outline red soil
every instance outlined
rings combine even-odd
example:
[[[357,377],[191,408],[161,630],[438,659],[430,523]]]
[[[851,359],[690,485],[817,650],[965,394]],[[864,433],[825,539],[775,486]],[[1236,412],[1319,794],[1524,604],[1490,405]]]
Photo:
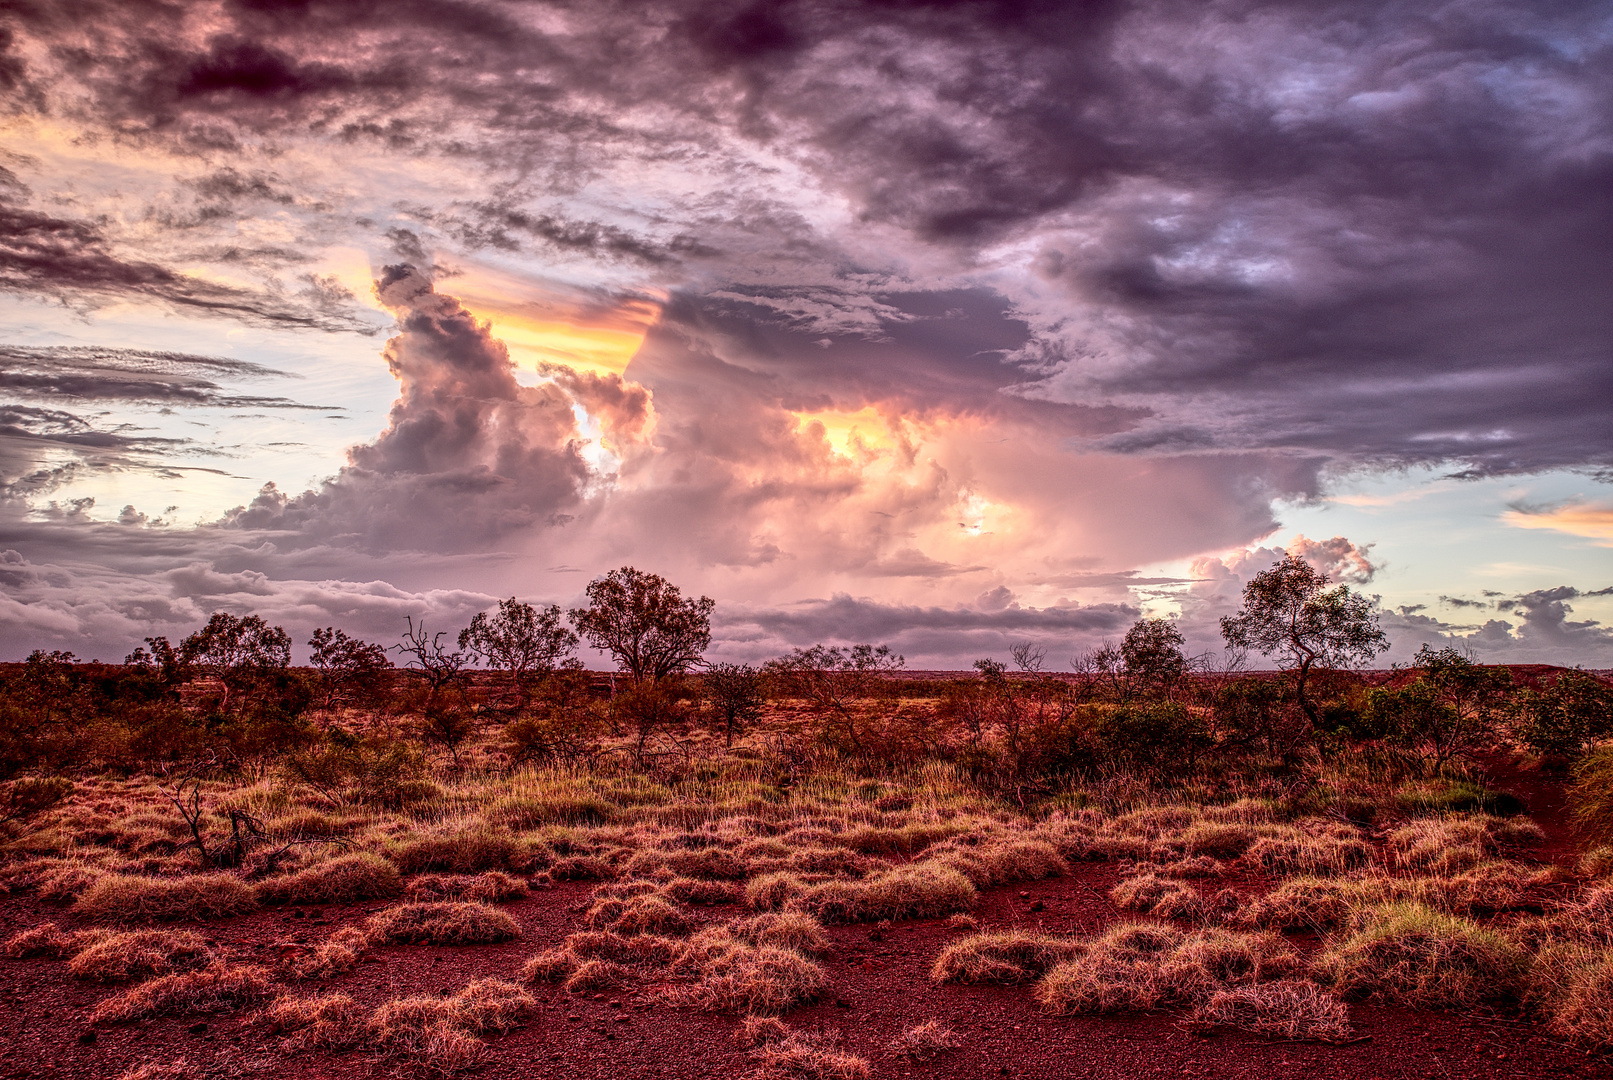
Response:
[[[1609,1076],[1610,1062],[1569,1048],[1512,1019],[1353,1005],[1351,1013],[1362,1041],[1344,1046],[1269,1043],[1240,1033],[1203,1037],[1187,1032],[1171,1013],[1105,1018],[1048,1016],[1037,1008],[1027,988],[937,986],[927,974],[943,945],[969,932],[919,920],[880,933],[865,926],[831,928],[830,997],[785,1018],[792,1027],[839,1032],[846,1048],[871,1060],[876,1077],[1018,1077],[1022,1078],[1269,1077],[1320,1080],[1366,1077],[1451,1078]],[[133,1064],[187,1057],[197,1075],[314,1078],[390,1075],[392,1069],[361,1054],[283,1054],[250,1010],[225,1016],[168,1018],[91,1030],[86,1015],[110,990],[70,979],[62,961],[0,959],[0,1077],[114,1077]],[[538,986],[541,1011],[528,1026],[491,1040],[486,1063],[475,1075],[494,1079],[734,1078],[751,1070],[750,1062],[733,1037],[736,1020],[655,1004],[644,989],[605,996],[573,996],[556,987]],[[348,977],[300,986],[307,994],[341,988],[370,1005],[397,994],[452,992],[477,976],[515,977],[525,956],[558,943],[577,926],[577,910],[591,886],[578,883],[545,890],[505,908],[524,925],[524,939],[501,945],[452,948],[403,946],[383,948]],[[1115,865],[1078,865],[1075,876],[985,893],[976,914],[983,928],[1026,927],[1087,933],[1121,918],[1104,895],[1121,874]],[[270,963],[285,947],[314,941],[382,906],[367,904],[338,909],[281,909],[202,928],[238,959]],[[963,1047],[919,1065],[886,1049],[905,1026],[938,1019],[962,1035]],[[73,926],[67,913],[19,896],[0,903],[0,932],[6,935],[48,919]],[[704,917],[731,918],[733,908],[713,908]]]

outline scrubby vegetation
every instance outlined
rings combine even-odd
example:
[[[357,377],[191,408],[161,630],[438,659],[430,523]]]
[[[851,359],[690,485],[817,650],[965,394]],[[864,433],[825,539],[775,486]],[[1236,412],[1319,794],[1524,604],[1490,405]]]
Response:
[[[49,964],[101,995],[96,1022],[228,1011],[252,1015],[283,1048],[366,1054],[399,1067],[450,1073],[475,1066],[493,1036],[525,1021],[540,994],[632,995],[647,1007],[699,1010],[735,1018],[761,1076],[869,1076],[867,1054],[918,1061],[957,1049],[961,1037],[937,1021],[856,1053],[775,1018],[835,996],[849,941],[879,941],[896,925],[927,919],[951,939],[925,958],[938,989],[999,984],[1061,1024],[1102,1013],[1160,1012],[1205,1033],[1231,1029],[1282,1040],[1348,1041],[1352,1001],[1430,1010],[1500,1010],[1595,1053],[1613,1049],[1613,892],[1609,880],[1609,699],[1588,673],[1516,674],[1429,649],[1409,669],[1360,675],[1319,665],[1275,675],[1215,673],[1183,655],[1172,625],[1153,619],[1058,676],[1030,648],[945,681],[902,677],[900,657],[875,647],[802,649],[763,668],[697,673],[706,606],[634,575],[619,575],[577,632],[625,652],[616,688],[569,663],[562,613],[507,602],[465,631],[459,651],[412,623],[395,669],[380,649],[325,631],[314,671],[293,670],[273,626],[221,616],[177,646],[156,638],[118,668],[40,653],[6,671],[1,887],[40,913],[5,942],[6,962]],[[440,993],[363,998],[365,963],[403,951],[501,944],[491,978]],[[1100,862],[1105,922],[1077,935],[1001,924],[990,899],[1049,880],[1090,882]],[[1547,836],[1486,772],[1498,760],[1566,790],[1585,851],[1549,863],[1538,856]],[[233,922],[297,926],[352,907],[340,924],[251,955],[230,943]],[[566,903],[568,932],[529,946],[524,912]],[[646,618],[644,604],[670,611],[665,642],[619,634],[611,619]],[[1282,587],[1348,621],[1362,612],[1298,576]],[[1335,661],[1371,652],[1375,640],[1367,625],[1333,643]],[[1289,647],[1250,621],[1232,628],[1251,644]]]

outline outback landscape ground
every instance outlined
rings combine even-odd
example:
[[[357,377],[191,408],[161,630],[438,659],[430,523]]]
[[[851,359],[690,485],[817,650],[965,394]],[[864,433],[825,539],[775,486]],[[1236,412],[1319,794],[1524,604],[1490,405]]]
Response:
[[[699,648],[620,649],[618,674],[509,662],[511,640],[576,644],[557,617],[510,601],[460,636],[486,660],[480,670],[411,623],[395,669],[378,647],[321,631],[312,669],[290,668],[285,634],[258,621],[220,614],[176,648],[160,637],[118,666],[41,653],[6,668],[4,845],[0,866],[0,1076],[146,1079],[239,1076],[733,1077],[1390,1077],[1605,1076],[1613,1061],[1613,682],[1597,671],[1481,666],[1454,649],[1421,651],[1412,665],[1386,670],[1215,671],[1182,655],[1170,622],[1151,619],[1057,675],[1029,647],[966,672],[913,672],[876,646],[804,648],[763,668],[695,664]],[[696,617],[682,645],[704,644]]]

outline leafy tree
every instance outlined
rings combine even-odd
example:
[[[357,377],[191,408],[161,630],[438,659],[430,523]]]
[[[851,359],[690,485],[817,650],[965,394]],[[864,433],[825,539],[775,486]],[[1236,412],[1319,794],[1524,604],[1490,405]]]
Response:
[[[1278,679],[1250,675],[1229,680],[1217,688],[1212,705],[1212,711],[1218,736],[1226,743],[1246,747],[1259,747],[1271,756],[1289,760],[1308,733],[1305,716],[1286,700],[1287,690]]]
[[[1167,698],[1189,672],[1190,664],[1183,652],[1184,638],[1177,626],[1169,620],[1160,618],[1147,618],[1136,621],[1129,629],[1120,647],[1129,693],[1149,698]]]
[[[586,590],[589,607],[568,612],[571,622],[592,647],[611,653],[621,670],[630,676],[635,685],[681,673],[698,663],[710,640],[710,618],[715,602],[708,597],[684,600],[679,589],[658,575],[643,572],[625,566],[591,582]]]
[[[1411,665],[1419,674],[1415,681],[1399,688],[1378,688],[1368,696],[1367,716],[1373,730],[1388,741],[1409,748],[1430,763],[1437,774],[1455,757],[1472,754],[1493,745],[1498,737],[1497,720],[1513,681],[1505,668],[1487,668],[1476,664],[1467,656],[1452,646],[1437,650],[1426,644],[1420,648]]]
[[[248,689],[289,667],[291,638],[283,628],[270,625],[259,615],[241,617],[225,612],[214,612],[204,627],[185,638],[179,649],[184,663],[202,675],[216,678],[224,686],[224,696],[219,705],[219,712],[227,714]]]
[[[324,709],[331,709],[344,696],[356,691],[372,689],[392,665],[383,646],[347,636],[340,628],[315,628],[309,642],[311,664],[319,673]]]
[[[1574,760],[1587,753],[1598,741],[1613,737],[1613,686],[1578,669],[1560,673],[1550,684],[1539,690],[1525,690],[1513,700],[1514,726],[1520,740],[1536,753],[1557,754]]]
[[[496,613],[481,612],[474,616],[470,625],[458,635],[458,644],[489,667],[507,673],[510,691],[518,709],[526,704],[526,685],[531,676],[551,674],[579,643],[578,635],[562,624],[562,610],[556,605],[539,608],[512,598],[499,601]]]
[[[749,665],[738,665],[723,663],[708,668],[702,679],[706,698],[710,703],[715,716],[725,729],[727,745],[731,747],[736,731],[758,720],[767,702],[765,675]]]
[[[1229,647],[1240,652],[1252,649],[1276,658],[1295,676],[1297,701],[1313,728],[1318,724],[1320,714],[1305,692],[1312,669],[1363,665],[1389,647],[1370,600],[1341,585],[1327,590],[1328,579],[1298,556],[1291,555],[1255,577],[1244,588],[1242,610],[1236,615],[1221,618],[1221,631]]]

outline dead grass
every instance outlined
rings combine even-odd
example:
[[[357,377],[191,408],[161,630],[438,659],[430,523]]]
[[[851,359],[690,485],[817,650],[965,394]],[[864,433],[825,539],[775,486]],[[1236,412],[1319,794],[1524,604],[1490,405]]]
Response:
[[[1366,865],[1373,858],[1373,850],[1354,827],[1327,822],[1304,822],[1291,826],[1271,827],[1266,835],[1260,835],[1241,857],[1244,864],[1278,876],[1314,875],[1319,876],[1340,875]]]
[[[1226,872],[1226,865],[1215,858],[1203,855],[1198,855],[1170,862],[1164,865],[1159,872],[1167,877],[1181,879],[1191,879],[1217,877],[1223,876]]]
[[[896,1054],[921,1062],[962,1045],[963,1040],[955,1031],[938,1021],[933,1020],[909,1026],[891,1041],[890,1048]]]
[[[1268,1038],[1295,1041],[1342,1042],[1353,1034],[1345,1004],[1307,980],[1277,980],[1218,991],[1194,1010],[1188,1021],[1190,1027],[1204,1031],[1228,1028],[1246,1031]]]
[[[468,984],[452,999],[462,1015],[456,1022],[472,1033],[481,1034],[506,1032],[523,1023],[536,1011],[537,1003],[531,994],[517,984],[497,979],[479,979]]]
[[[273,987],[267,971],[259,967],[216,962],[200,970],[156,977],[101,1002],[91,1014],[91,1023],[128,1021],[170,1014],[223,1012],[268,997]]]
[[[746,904],[754,910],[765,911],[775,911],[781,909],[790,901],[806,892],[807,886],[796,873],[780,871],[761,875],[748,882],[743,890]]]
[[[764,913],[738,923],[732,928],[735,934],[754,945],[786,948],[808,956],[818,956],[830,951],[830,942],[822,925],[811,916],[796,912]]]
[[[414,996],[391,1000],[377,1008],[366,1023],[366,1040],[385,1058],[410,1065],[423,1072],[445,1075],[466,1071],[480,1063],[484,1045],[463,1029],[460,1010],[452,998]]]
[[[524,880],[500,871],[490,871],[473,875],[448,875],[426,874],[411,879],[404,890],[406,898],[412,901],[466,900],[487,903],[503,902],[528,896],[531,892]]]
[[[1356,931],[1333,942],[1313,964],[1319,980],[1348,996],[1370,998],[1417,1007],[1454,1010],[1471,1008],[1483,1002],[1503,999],[1518,992],[1525,960],[1517,946],[1497,932],[1422,905],[1401,903],[1383,905],[1360,912]]]
[[[398,869],[389,861],[372,853],[353,853],[327,860],[294,873],[265,881],[259,887],[260,896],[269,903],[320,904],[326,903],[347,904],[368,900],[389,899],[398,896],[402,890]]]
[[[576,963],[565,979],[563,988],[574,993],[594,993],[626,985],[634,979],[634,972],[626,965],[603,959],[588,959]]]
[[[193,932],[154,929],[119,933],[103,937],[78,951],[68,964],[68,972],[76,978],[106,982],[123,982],[202,967],[212,959],[213,953],[201,935]]]
[[[743,887],[734,882],[705,880],[683,877],[674,877],[660,886],[659,891],[664,895],[678,902],[702,905],[711,905],[737,902],[744,896]]]
[[[1613,949],[1570,946],[1560,950],[1537,966],[1543,969],[1537,981],[1549,978],[1552,984],[1546,988],[1549,1004],[1547,1015],[1551,1030],[1578,1045],[1594,1050],[1613,1049]]]
[[[519,937],[522,931],[513,918],[498,909],[485,904],[472,902],[441,902],[437,903],[409,903],[386,909],[373,915],[366,923],[366,931],[370,941],[381,944],[463,945],[496,943]]]
[[[1084,945],[1070,939],[1020,931],[1004,931],[977,935],[954,943],[942,951],[932,967],[931,976],[935,981],[945,983],[1016,985],[1035,981],[1055,964],[1078,956],[1086,950]]]
[[[215,873],[175,878],[161,878],[124,874],[107,874],[84,892],[75,905],[75,911],[92,919],[111,922],[156,922],[224,919],[250,913],[259,906],[258,895],[250,884],[231,874]]]
[[[201,1074],[199,1070],[192,1066],[187,1058],[181,1057],[165,1063],[149,1062],[130,1067],[120,1074],[117,1080],[196,1080]]]

